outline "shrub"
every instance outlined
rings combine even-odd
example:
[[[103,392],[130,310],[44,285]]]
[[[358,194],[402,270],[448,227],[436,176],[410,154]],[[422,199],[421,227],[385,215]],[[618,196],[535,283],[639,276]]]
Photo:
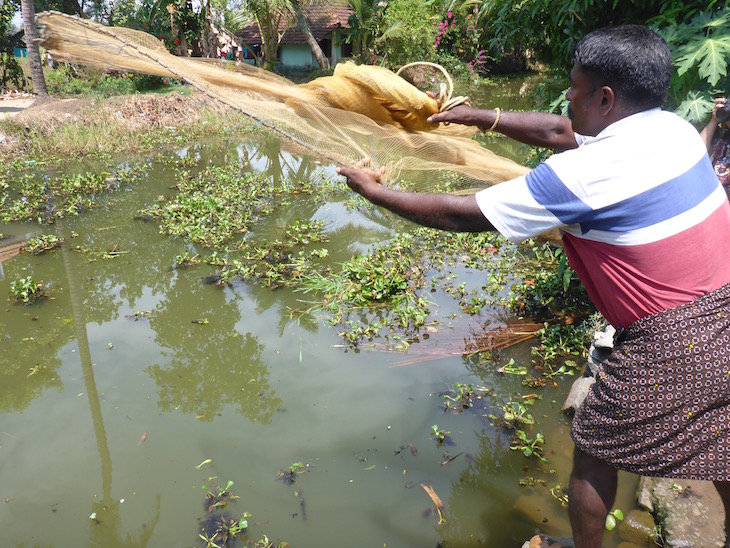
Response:
[[[49,93],[63,97],[79,95],[94,95],[105,97],[133,94],[137,92],[166,91],[179,82],[160,77],[115,72],[109,73],[91,67],[77,68],[66,64],[46,73],[46,81]]]

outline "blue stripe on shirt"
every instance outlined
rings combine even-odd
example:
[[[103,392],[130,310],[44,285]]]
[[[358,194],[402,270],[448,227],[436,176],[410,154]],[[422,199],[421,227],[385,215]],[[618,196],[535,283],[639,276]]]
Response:
[[[612,204],[594,211],[571,191],[558,177],[549,165],[542,163],[525,177],[527,186],[534,199],[566,225],[580,224],[583,233],[593,230],[624,232],[650,226],[671,218],[688,210],[702,202],[717,188],[718,181],[708,157],[704,157],[686,172],[675,178],[620,202]]]

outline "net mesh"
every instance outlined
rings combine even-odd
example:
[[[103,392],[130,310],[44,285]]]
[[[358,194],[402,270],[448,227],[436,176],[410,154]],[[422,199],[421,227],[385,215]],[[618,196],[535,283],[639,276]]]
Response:
[[[483,147],[471,139],[475,131],[470,128],[429,124],[426,119],[444,106],[443,93],[426,93],[401,76],[381,67],[339,63],[332,76],[318,78],[305,84],[295,84],[285,78],[246,64],[177,57],[169,53],[160,41],[147,33],[120,27],[109,27],[56,12],[45,12],[38,15],[43,46],[58,60],[123,71],[181,79],[209,97],[247,115],[313,154],[339,165],[349,165],[367,156],[375,166],[385,168],[384,182],[414,191],[423,192],[436,189],[454,192],[468,192],[525,174],[528,169]],[[431,76],[424,78],[423,71],[414,71],[418,79],[443,90],[444,84]]]

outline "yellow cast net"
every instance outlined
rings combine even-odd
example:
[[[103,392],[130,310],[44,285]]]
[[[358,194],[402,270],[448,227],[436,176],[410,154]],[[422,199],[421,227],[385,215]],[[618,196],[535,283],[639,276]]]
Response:
[[[42,33],[42,45],[58,60],[116,70],[181,79],[209,97],[243,113],[315,155],[339,165],[349,165],[367,156],[371,158],[375,166],[385,168],[384,181],[415,191],[427,191],[435,188],[456,192],[481,188],[525,174],[527,169],[484,148],[472,139],[473,129],[456,126],[435,126],[425,121],[429,116],[448,106],[450,93],[426,93],[402,77],[382,67],[358,65],[349,62],[337,64],[333,75],[316,79],[305,84],[295,84],[285,78],[249,65],[177,57],[169,53],[161,42],[149,34],[120,27],[109,27],[56,12],[45,12],[37,15]],[[433,86],[443,89],[444,83],[431,78]]]

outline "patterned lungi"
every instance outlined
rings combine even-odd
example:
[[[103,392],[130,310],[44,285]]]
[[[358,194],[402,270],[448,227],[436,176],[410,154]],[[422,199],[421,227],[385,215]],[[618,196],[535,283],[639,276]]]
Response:
[[[705,480],[730,481],[730,284],[695,300],[639,320],[623,332],[610,356],[600,365],[594,385],[574,418],[571,434],[577,448],[620,469],[642,475]]]

